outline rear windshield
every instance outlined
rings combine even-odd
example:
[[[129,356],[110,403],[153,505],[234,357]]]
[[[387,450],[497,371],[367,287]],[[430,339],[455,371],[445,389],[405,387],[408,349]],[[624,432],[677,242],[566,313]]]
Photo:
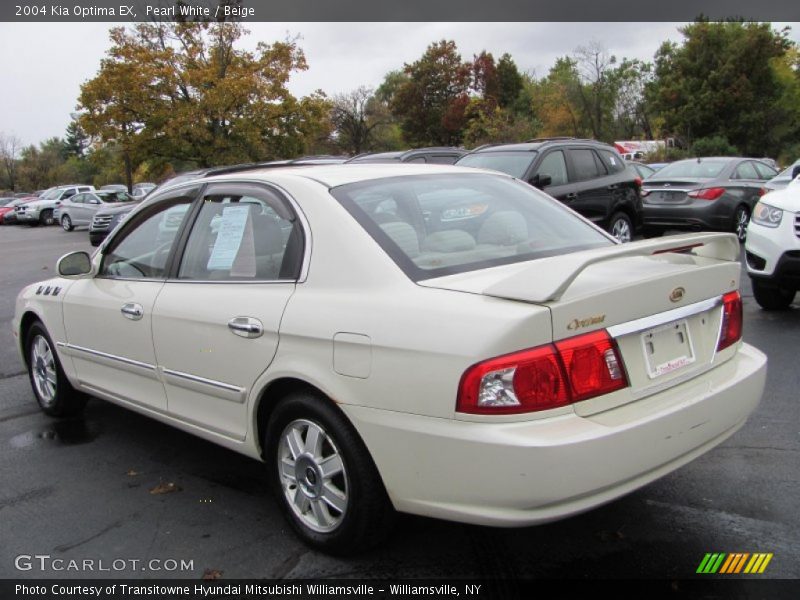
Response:
[[[724,159],[692,159],[672,163],[662,168],[651,179],[656,180],[674,178],[685,178],[712,179],[718,177],[722,171],[731,161]]]
[[[490,169],[502,172],[518,178],[522,178],[535,158],[538,152],[534,151],[522,152],[512,152],[480,152],[467,155],[458,160],[456,164],[459,166]]]
[[[385,178],[337,187],[330,192],[411,279],[416,281],[500,265],[520,262],[614,244],[608,237],[545,194],[526,184],[504,177],[478,173],[459,173]]]

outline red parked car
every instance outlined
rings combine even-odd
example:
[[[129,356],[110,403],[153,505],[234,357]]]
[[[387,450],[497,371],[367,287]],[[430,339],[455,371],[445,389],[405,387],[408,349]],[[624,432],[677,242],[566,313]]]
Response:
[[[12,222],[16,222],[16,218],[14,208],[18,205],[38,199],[36,196],[28,196],[23,198],[8,197],[4,198],[0,198],[0,224],[8,224]]]

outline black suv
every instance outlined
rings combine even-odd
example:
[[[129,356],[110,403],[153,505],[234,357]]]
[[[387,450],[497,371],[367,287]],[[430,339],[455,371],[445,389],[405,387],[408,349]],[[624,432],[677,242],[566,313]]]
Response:
[[[545,138],[530,140],[525,143],[482,146],[458,160],[457,165],[497,170],[511,175],[543,190],[607,231],[622,242],[630,241],[642,223],[641,178],[623,160],[612,146],[596,141],[571,138]]]

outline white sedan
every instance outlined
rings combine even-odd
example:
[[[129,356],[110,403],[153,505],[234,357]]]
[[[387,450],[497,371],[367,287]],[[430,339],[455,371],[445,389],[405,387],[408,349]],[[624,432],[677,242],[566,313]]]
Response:
[[[766,375],[766,356],[743,342],[737,238],[729,234],[692,234],[620,245],[601,230],[537,189],[501,174],[441,165],[352,165],[242,170],[158,189],[90,256],[80,251],[60,258],[57,277],[27,287],[19,294],[13,325],[38,403],[47,414],[61,416],[79,413],[89,395],[120,404],[265,462],[277,498],[291,525],[306,542],[330,552],[352,552],[376,543],[390,528],[395,510],[495,527],[543,523],[584,511],[639,488],[700,456],[739,430],[760,400]]]

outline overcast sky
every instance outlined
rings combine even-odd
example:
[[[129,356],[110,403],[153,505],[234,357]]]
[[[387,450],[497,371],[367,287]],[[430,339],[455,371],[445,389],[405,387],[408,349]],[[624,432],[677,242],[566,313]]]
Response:
[[[430,43],[442,39],[454,39],[465,61],[485,48],[497,58],[506,52],[510,53],[521,70],[544,75],[557,57],[571,53],[579,46],[598,41],[614,56],[651,60],[661,41],[682,39],[676,23],[261,23],[251,23],[246,26],[251,32],[243,44],[252,48],[259,41],[270,42],[300,35],[299,44],[305,52],[310,69],[293,75],[289,84],[290,91],[299,97],[320,88],[330,95],[351,90],[361,85],[377,87],[385,74],[419,58]],[[5,56],[0,76],[0,133],[17,135],[26,145],[54,136],[62,136],[75,108],[80,84],[94,76],[108,47],[108,24],[88,23],[0,23],[0,56]],[[792,26],[791,39],[800,41],[798,24]]]

